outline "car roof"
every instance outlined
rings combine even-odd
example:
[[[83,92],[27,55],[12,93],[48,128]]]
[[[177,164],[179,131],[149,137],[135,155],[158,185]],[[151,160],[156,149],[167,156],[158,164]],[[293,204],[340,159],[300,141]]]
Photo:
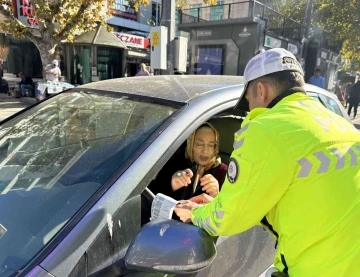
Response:
[[[328,96],[332,98],[334,98],[335,94],[331,93],[326,90],[316,86],[309,84],[305,84],[305,90],[308,92],[312,92],[322,94]]]
[[[193,98],[206,93],[217,89],[221,89],[238,85],[243,85],[245,79],[241,76],[208,75],[158,75],[160,76],[143,77],[136,77],[112,79],[98,82],[91,83],[77,87],[76,89],[91,89],[103,91],[117,92],[125,94],[155,98],[167,100],[172,102],[187,103]]]

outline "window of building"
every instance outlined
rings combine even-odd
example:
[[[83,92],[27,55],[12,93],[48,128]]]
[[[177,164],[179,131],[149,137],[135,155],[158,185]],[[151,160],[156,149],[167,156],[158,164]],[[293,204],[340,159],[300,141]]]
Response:
[[[217,6],[211,7],[210,10],[210,21],[219,20],[223,19],[224,11],[224,1],[217,1]]]
[[[201,10],[202,4],[193,4],[195,5],[190,5],[189,15],[192,17],[199,18],[197,17],[201,18],[202,16],[202,8]]]

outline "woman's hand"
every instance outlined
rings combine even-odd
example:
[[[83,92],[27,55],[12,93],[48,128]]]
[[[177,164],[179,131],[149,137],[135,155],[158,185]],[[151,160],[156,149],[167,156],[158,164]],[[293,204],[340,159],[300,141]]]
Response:
[[[183,187],[187,187],[190,183],[191,185],[191,179],[193,176],[193,172],[189,169],[184,169],[186,170],[179,171],[175,173],[172,177],[171,184],[173,192],[174,191],[176,191]]]
[[[202,187],[202,191],[206,192],[208,194],[213,197],[217,197],[216,196],[219,192],[219,184],[216,178],[210,174],[207,174],[200,179],[200,184]]]
[[[191,210],[194,208],[198,207],[198,204],[195,203],[188,200],[183,200],[179,202],[174,209],[174,211],[179,218],[180,218],[180,220],[186,223],[190,223],[191,221]]]

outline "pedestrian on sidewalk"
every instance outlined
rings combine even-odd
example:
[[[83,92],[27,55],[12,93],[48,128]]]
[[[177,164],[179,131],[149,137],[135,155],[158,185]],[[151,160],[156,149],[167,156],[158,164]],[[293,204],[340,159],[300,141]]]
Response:
[[[320,75],[321,73],[320,69],[316,69],[314,73],[314,77],[313,75],[309,80],[310,85],[311,84],[319,87],[325,89],[325,81],[324,77],[323,77]]]
[[[46,78],[47,81],[51,81],[57,83],[59,82],[59,78],[61,78],[61,71],[59,67],[58,68],[59,63],[58,60],[53,60],[51,64],[47,65],[44,69],[45,70]]]
[[[18,76],[22,79],[21,80],[19,84],[19,88],[22,96],[24,97],[29,96],[26,94],[26,90],[30,90],[32,95],[34,92],[35,94],[35,85],[31,77],[29,76],[25,76],[23,72],[20,72]]]
[[[135,75],[138,76],[150,76],[150,74],[147,70],[147,68],[145,64],[143,62],[140,66],[141,70]]]
[[[3,93],[8,94],[9,92],[9,86],[7,81],[0,75],[0,93]]]
[[[348,115],[350,116],[352,108],[354,108],[354,119],[356,118],[358,106],[360,102],[360,80],[359,80],[350,88],[349,99],[349,104]]]

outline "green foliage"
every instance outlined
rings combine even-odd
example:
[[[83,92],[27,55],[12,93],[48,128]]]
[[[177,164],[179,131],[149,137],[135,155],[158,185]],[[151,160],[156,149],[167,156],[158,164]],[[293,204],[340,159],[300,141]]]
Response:
[[[358,48],[360,45],[360,0],[314,0],[312,18],[311,22],[313,26],[319,27],[331,33],[337,41],[343,41],[342,52],[342,57],[346,59],[351,59],[354,70],[359,70],[360,56],[360,49]],[[280,12],[303,24],[307,0],[284,0],[282,1],[276,1],[276,9]]]
[[[48,60],[47,57],[53,55],[57,44],[64,40],[72,42],[75,36],[94,29],[98,23],[106,25],[105,18],[106,14],[109,14],[107,7],[112,7],[114,4],[114,0],[75,0],[30,0],[33,7],[33,17],[37,19],[39,23],[39,29],[34,29],[28,28],[15,18],[13,13],[12,0],[0,0],[0,13],[5,17],[4,21],[0,23],[1,28],[14,36],[19,38],[28,37],[38,47],[43,63],[48,63],[44,59]]]

